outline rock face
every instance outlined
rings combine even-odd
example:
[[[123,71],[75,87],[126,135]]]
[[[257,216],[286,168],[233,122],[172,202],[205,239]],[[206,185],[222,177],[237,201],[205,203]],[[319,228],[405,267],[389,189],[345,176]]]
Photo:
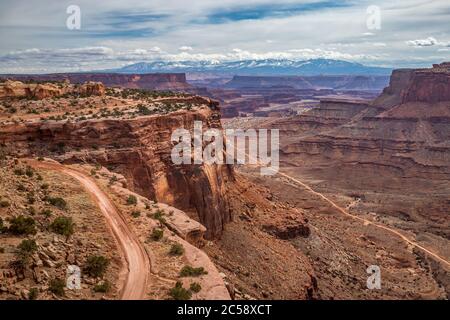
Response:
[[[317,165],[332,166],[357,163],[374,166],[382,170],[396,171],[406,176],[427,177],[450,179],[450,71],[441,65],[430,69],[394,71],[389,85],[378,98],[371,103],[351,108],[354,104],[324,101],[320,104],[319,108],[308,112],[291,121],[297,120],[301,128],[307,120],[315,119],[315,114],[320,114],[320,120],[315,121],[316,131],[308,136],[300,138],[291,130],[286,138],[280,140],[285,141],[282,151],[286,159],[308,165]]]
[[[148,198],[163,202],[189,212],[196,212],[201,223],[207,227],[206,238],[214,238],[220,235],[224,226],[231,218],[226,191],[226,183],[233,179],[233,172],[231,167],[224,165],[174,165],[171,159],[171,135],[174,130],[180,128],[193,129],[193,121],[202,121],[204,127],[221,128],[219,111],[215,102],[195,96],[192,101],[201,102],[208,106],[199,110],[190,111],[184,110],[165,115],[141,117],[127,120],[122,119],[87,121],[73,123],[61,122],[38,122],[0,127],[0,142],[20,152],[22,156],[41,155],[49,156],[65,163],[76,163],[86,160],[92,163],[98,163],[124,175],[128,181],[130,189]],[[60,150],[52,154],[49,150],[55,150],[55,145],[63,146],[65,152]]]
[[[104,73],[85,73],[81,74],[75,73],[68,73],[66,74],[29,75],[7,75],[0,77],[24,81],[60,81],[67,80],[73,83],[81,84],[87,82],[100,82],[109,87],[136,88],[158,90],[184,90],[192,87],[186,82],[186,77],[184,73],[164,74],[126,74]]]
[[[87,82],[78,87],[68,84],[62,85],[58,85],[50,83],[40,84],[33,83],[29,84],[18,81],[8,80],[0,84],[0,99],[13,98],[21,99],[23,98],[41,100],[46,98],[57,97],[67,94],[75,93],[87,96],[101,96],[105,94],[105,88],[102,83],[94,82]]]

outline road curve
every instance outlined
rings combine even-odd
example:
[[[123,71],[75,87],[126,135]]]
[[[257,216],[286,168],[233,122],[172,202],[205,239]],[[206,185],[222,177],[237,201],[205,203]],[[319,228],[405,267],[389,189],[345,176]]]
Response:
[[[77,179],[99,207],[120,246],[128,266],[124,266],[126,275],[123,286],[121,290],[120,299],[125,300],[141,300],[146,298],[146,288],[148,277],[150,270],[150,262],[145,250],[137,238],[129,228],[125,221],[118,211],[113,203],[108,196],[96,183],[92,178],[83,173],[56,163],[42,162],[32,161],[28,161],[34,166],[58,171]]]
[[[272,170],[276,174],[278,174],[300,186],[304,188],[313,194],[319,197],[326,202],[336,209],[341,213],[350,218],[378,228],[386,231],[397,236],[407,243],[411,245],[424,252],[437,261],[442,263],[448,268],[450,267],[450,263],[448,260],[427,248],[410,239],[399,231],[395,229],[352,214],[334,202],[334,201],[327,197],[325,195],[314,190],[308,185],[298,179],[291,176],[287,174],[269,167],[267,167],[268,170]],[[258,160],[253,158],[247,153],[245,154],[257,164],[257,166],[261,166]]]

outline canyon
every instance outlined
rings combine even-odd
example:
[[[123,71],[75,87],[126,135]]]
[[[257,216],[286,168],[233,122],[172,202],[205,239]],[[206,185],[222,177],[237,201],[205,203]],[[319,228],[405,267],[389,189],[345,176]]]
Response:
[[[0,150],[9,177],[15,183],[13,173],[22,162],[35,165],[36,170],[46,166],[57,166],[82,173],[102,189],[125,219],[127,226],[149,254],[148,284],[144,290],[154,299],[165,298],[174,281],[182,280],[181,286],[191,285],[176,274],[184,263],[207,268],[210,276],[204,275],[198,280],[206,290],[192,298],[273,299],[447,299],[450,292],[449,260],[450,130],[450,64],[442,63],[427,69],[401,69],[393,71],[387,86],[383,89],[386,78],[382,76],[334,76],[286,77],[237,76],[227,80],[219,80],[206,87],[195,87],[204,80],[186,81],[185,76],[149,75],[76,75],[65,78],[43,78],[37,83],[30,78],[10,77],[0,84]],[[274,176],[260,176],[260,165],[240,164],[173,164],[171,134],[175,129],[184,128],[191,131],[195,121],[201,121],[206,129],[278,129],[280,133],[280,171]],[[380,266],[383,286],[378,290],[369,290],[366,285],[368,266]],[[115,260],[111,281],[116,285],[109,298],[120,298],[120,270],[127,261]],[[164,252],[173,240],[185,248],[183,259],[174,261]],[[18,214],[22,205],[0,209],[1,218],[10,219]],[[164,229],[164,242],[148,241],[148,234],[159,228]],[[13,200],[21,198],[12,191],[0,196]],[[7,287],[8,295],[21,296],[22,291]],[[135,204],[126,204],[128,199],[137,199]],[[7,271],[11,283],[15,278]]]

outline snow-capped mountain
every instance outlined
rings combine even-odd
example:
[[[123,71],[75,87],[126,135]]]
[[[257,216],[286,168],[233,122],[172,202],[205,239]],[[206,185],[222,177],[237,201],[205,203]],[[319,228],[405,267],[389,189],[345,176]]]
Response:
[[[227,62],[213,61],[166,61],[142,62],[126,66],[122,68],[112,70],[108,70],[109,72],[128,73],[149,73],[172,72],[212,72],[245,75],[389,75],[392,70],[388,68],[374,67],[367,66],[357,63],[338,60],[324,59],[315,59],[302,61],[288,60],[267,59],[265,60],[248,60]]]

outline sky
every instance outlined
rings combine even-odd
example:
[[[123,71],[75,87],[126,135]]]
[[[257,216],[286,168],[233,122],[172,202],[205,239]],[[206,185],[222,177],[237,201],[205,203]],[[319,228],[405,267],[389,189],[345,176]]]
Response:
[[[107,0],[100,1],[66,0],[0,0],[0,73],[27,73],[84,71],[114,68],[140,62],[165,60],[176,61],[232,61],[254,59],[283,59],[302,60],[318,58],[328,58],[362,63],[366,65],[390,67],[422,67],[444,61],[450,61],[450,0],[425,1],[421,0],[352,0],[333,1],[329,0],[145,0]],[[68,7],[75,5],[80,9],[80,29],[67,28],[67,19],[73,22],[72,15],[73,11],[67,12]]]

